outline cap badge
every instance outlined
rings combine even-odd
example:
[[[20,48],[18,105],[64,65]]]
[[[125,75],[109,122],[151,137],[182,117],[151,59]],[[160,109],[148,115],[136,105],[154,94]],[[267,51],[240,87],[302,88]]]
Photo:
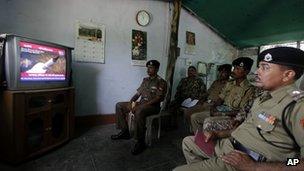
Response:
[[[272,55],[268,53],[268,54],[265,55],[264,60],[264,61],[268,61],[267,62],[274,60],[272,58]]]
[[[241,67],[245,66],[244,65],[244,63],[242,62],[238,65]]]

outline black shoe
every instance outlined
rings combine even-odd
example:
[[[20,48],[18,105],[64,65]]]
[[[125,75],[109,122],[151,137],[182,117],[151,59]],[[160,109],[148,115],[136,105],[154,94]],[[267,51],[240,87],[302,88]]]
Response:
[[[125,130],[122,131],[115,135],[111,135],[111,139],[113,140],[126,139],[127,140],[131,138],[129,131]]]
[[[146,145],[145,142],[141,141],[138,141],[134,146],[134,147],[131,152],[133,155],[137,155],[141,153],[146,149]]]

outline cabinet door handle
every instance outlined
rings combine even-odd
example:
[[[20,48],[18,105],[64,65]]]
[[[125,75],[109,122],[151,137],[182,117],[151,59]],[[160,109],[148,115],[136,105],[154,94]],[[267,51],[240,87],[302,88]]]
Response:
[[[45,129],[45,131],[49,131],[52,130],[52,127],[49,127]]]

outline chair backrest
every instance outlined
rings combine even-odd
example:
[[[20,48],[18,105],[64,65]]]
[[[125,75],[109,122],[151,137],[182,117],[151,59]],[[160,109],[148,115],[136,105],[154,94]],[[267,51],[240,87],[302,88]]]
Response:
[[[161,107],[160,111],[164,111],[166,107],[168,102],[170,101],[169,97],[170,83],[171,82],[167,81],[167,91],[164,99],[161,103],[160,105]]]
[[[296,82],[299,89],[303,91],[304,91],[304,75],[303,75],[296,81],[298,82]]]

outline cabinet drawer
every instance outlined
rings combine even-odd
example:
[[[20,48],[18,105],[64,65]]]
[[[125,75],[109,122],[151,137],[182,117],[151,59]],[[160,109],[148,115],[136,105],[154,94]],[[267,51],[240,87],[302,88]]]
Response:
[[[26,93],[25,97],[26,103],[26,114],[33,113],[41,111],[48,110],[50,109],[50,103],[52,102],[51,95],[52,94],[46,93]]]
[[[67,91],[55,91],[53,92],[51,91],[46,93],[44,92],[26,93],[26,115],[31,114],[42,111],[50,110],[52,107],[61,106],[66,106],[68,102],[68,98]]]

